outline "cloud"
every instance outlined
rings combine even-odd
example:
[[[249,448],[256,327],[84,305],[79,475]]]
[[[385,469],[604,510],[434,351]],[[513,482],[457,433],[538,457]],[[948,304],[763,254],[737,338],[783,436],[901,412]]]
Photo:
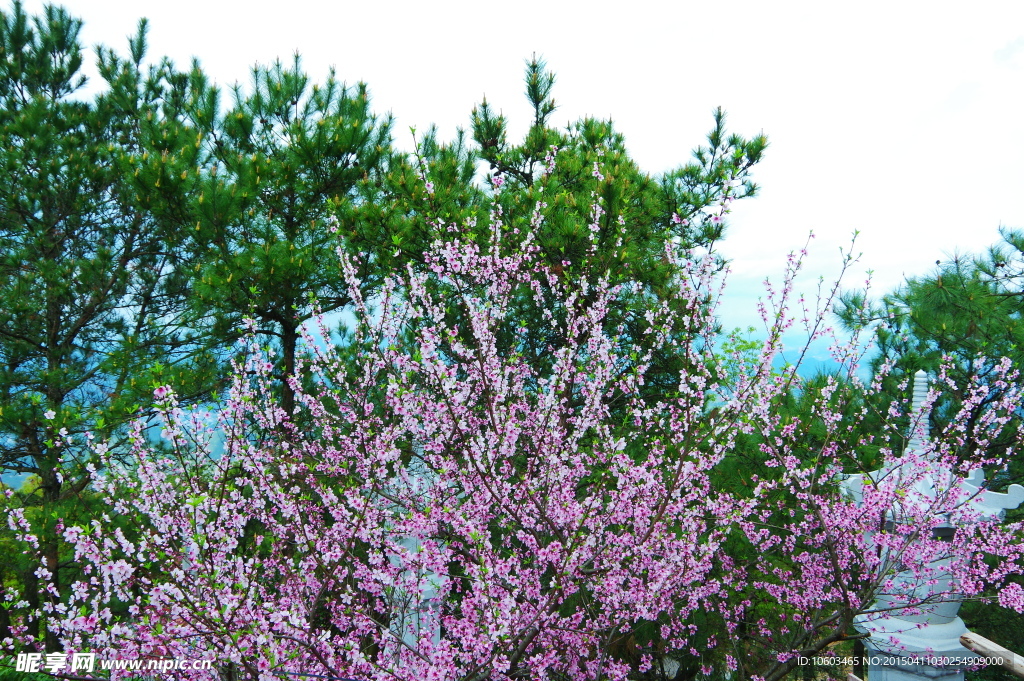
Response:
[[[1000,64],[1008,66],[1015,69],[1024,65],[1024,36],[1020,36],[994,52],[993,56],[995,61]]]
[[[962,82],[952,89],[946,98],[938,107],[938,111],[945,113],[952,113],[961,111],[966,109],[977,100],[978,100],[982,93],[982,83],[973,80]]]

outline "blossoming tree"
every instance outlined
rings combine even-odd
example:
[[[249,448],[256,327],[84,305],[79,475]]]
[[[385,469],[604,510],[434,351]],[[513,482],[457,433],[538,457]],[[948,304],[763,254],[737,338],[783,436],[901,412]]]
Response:
[[[972,596],[1024,569],[1019,527],[982,523],[958,486],[942,484],[927,504],[907,501],[929,468],[919,457],[852,498],[839,484],[845,474],[864,472],[867,448],[897,459],[898,428],[867,433],[858,429],[879,386],[858,383],[854,349],[837,349],[848,375],[801,385],[794,368],[772,369],[784,333],[791,324],[792,282],[801,256],[793,256],[783,288],[768,295],[769,338],[755,358],[733,357],[730,372],[716,352],[715,302],[722,286],[714,257],[664,251],[674,270],[670,302],[652,297],[639,338],[609,312],[632,284],[573,285],[538,260],[532,236],[544,215],[540,205],[531,224],[506,225],[494,214],[489,242],[482,249],[449,224],[449,240],[436,242],[423,269],[392,278],[375,308],[360,296],[355,263],[338,256],[359,316],[353,363],[309,336],[296,371],[315,380],[292,379],[296,409],[287,414],[272,397],[272,357],[252,340],[236,372],[227,406],[216,415],[180,409],[169,385],[154,391],[166,421],[163,448],[152,445],[143,423],[136,426],[131,466],[109,458],[94,487],[111,501],[111,516],[63,529],[86,575],[46,613],[65,650],[91,650],[103,657],[211,657],[242,678],[269,680],[282,673],[375,679],[590,679],[663,678],[687,661],[700,660],[700,671],[779,680],[795,667],[798,659],[856,634],[853,619],[879,617],[879,595],[900,610],[933,608],[937,596],[914,600],[894,580],[900,572],[928,580],[939,557],[957,583],[957,598]],[[965,439],[993,437],[1019,399],[1017,373],[1005,362],[994,373],[1004,396],[981,422],[958,422],[931,440],[934,460]],[[543,371],[525,361],[516,343],[530,331],[515,311],[528,298],[560,339]],[[684,367],[675,391],[648,400],[642,388],[654,352],[675,352]],[[33,646],[25,635],[36,614],[15,603],[10,645]],[[738,472],[729,483],[720,472],[753,451],[764,474]],[[29,525],[15,508],[8,519],[30,551],[36,544]],[[960,529],[951,542],[932,537],[931,529],[954,516]],[[828,295],[818,313],[805,313],[813,337],[824,334]],[[1021,593],[1007,589],[1002,604],[1024,610]],[[783,408],[796,391],[809,407],[802,413]],[[898,401],[881,416],[894,422],[906,409]],[[601,238],[598,206],[589,238]]]

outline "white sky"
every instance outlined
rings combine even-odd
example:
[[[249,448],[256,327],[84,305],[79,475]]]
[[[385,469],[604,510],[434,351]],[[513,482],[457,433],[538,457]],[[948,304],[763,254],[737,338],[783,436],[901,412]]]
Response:
[[[64,6],[85,21],[84,43],[111,45],[123,53],[140,15],[150,18],[149,59],[168,55],[182,68],[197,55],[207,73],[220,84],[249,83],[248,67],[301,52],[306,71],[318,82],[334,64],[339,80],[368,82],[376,111],[394,113],[397,145],[410,149],[409,127],[437,123],[445,140],[460,126],[468,127],[470,110],[484,95],[510,118],[513,140],[525,131],[529,116],[522,81],[524,59],[537,52],[557,75],[555,121],[564,123],[586,115],[613,118],[642,169],[656,173],[684,163],[711,127],[711,109],[721,104],[728,113],[729,130],[748,136],[764,130],[771,144],[754,176],[762,195],[737,204],[723,248],[734,268],[726,326],[751,324],[760,279],[780,274],[787,251],[802,246],[808,231],[815,230],[805,289],[836,270],[840,248],[858,228],[863,259],[847,283],[860,287],[865,269],[873,268],[878,292],[899,284],[905,275],[925,274],[951,252],[977,252],[998,241],[998,226],[1024,227],[1024,105],[1024,2],[653,2],[407,2],[271,2],[71,0]],[[43,3],[33,0],[25,8],[35,13]]]

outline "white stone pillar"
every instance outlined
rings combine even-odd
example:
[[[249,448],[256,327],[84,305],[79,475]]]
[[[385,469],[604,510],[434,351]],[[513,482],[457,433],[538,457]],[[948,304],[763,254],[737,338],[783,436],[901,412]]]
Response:
[[[935,561],[938,581],[935,585],[922,584],[909,570],[898,575],[896,593],[879,595],[871,609],[883,609],[900,603],[899,595],[910,596],[912,601],[919,602],[933,595],[937,602],[912,610],[895,608],[878,620],[860,616],[854,622],[858,630],[871,634],[865,646],[869,658],[867,666],[869,681],[963,681],[966,664],[935,665],[928,663],[950,660],[970,660],[979,657],[960,643],[960,636],[969,632],[958,614],[959,606],[949,572],[942,573],[949,559]],[[1024,500],[1024,487],[1012,484],[1006,495],[982,490],[984,475],[980,468],[958,482],[983,521],[998,522],[1004,518],[1006,509],[1015,508]],[[923,456],[926,440],[915,426],[924,418],[923,403],[928,391],[926,373],[918,371],[914,378],[912,409],[912,432],[908,450]],[[896,473],[901,464],[893,460],[871,474],[848,476],[842,483],[854,500],[860,501],[866,476],[871,482]],[[915,491],[924,502],[938,494],[933,481],[925,480],[917,484]],[[951,475],[935,463],[936,478]],[[894,507],[891,516],[895,520],[899,510]],[[950,536],[956,528],[949,528]]]

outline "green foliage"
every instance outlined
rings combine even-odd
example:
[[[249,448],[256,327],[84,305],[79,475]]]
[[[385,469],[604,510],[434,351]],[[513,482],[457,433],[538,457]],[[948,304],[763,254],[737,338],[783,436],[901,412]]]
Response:
[[[361,197],[362,218],[344,234],[352,252],[364,253],[375,261],[380,271],[394,273],[403,271],[407,263],[422,265],[424,249],[450,229],[462,229],[476,223],[487,225],[486,203],[487,198],[483,190],[474,183],[478,155],[471,146],[463,130],[458,131],[454,140],[446,143],[438,141],[436,128],[432,126],[421,136],[416,138],[416,149],[413,155],[395,154],[390,160],[382,183],[375,186],[363,185]]]
[[[935,377],[943,364],[947,365],[947,373],[957,385],[970,385],[970,379],[976,378],[988,385],[989,395],[964,419],[969,428],[979,423],[989,404],[1002,393],[1002,387],[986,380],[1000,358],[1008,358],[1019,366],[1024,358],[1024,326],[1021,322],[1024,298],[1024,234],[1004,231],[1004,245],[992,248],[986,255],[976,258],[957,256],[938,266],[932,275],[909,279],[904,286],[886,295],[877,303],[871,304],[860,291],[847,293],[839,311],[841,319],[849,329],[874,327],[879,352],[873,361],[876,368],[884,362],[893,363],[894,368],[886,384],[892,392],[900,380],[921,368]],[[932,430],[945,427],[961,409],[965,396],[948,390],[947,395],[935,405],[931,415]],[[1002,456],[1018,439],[1019,430],[1011,429],[1000,438],[987,444],[985,454],[990,457]],[[1009,472],[996,477],[996,485],[1024,482],[1024,470],[1016,458],[1009,460]],[[972,455],[977,445],[975,439],[969,439],[962,455]]]
[[[526,64],[526,94],[534,111],[534,119],[524,141],[518,145],[508,144],[505,117],[495,112],[485,99],[472,113],[472,130],[481,158],[489,164],[488,181],[493,185],[496,174],[507,182],[503,207],[511,222],[517,214],[529,218],[540,201],[547,206],[545,223],[538,240],[551,267],[561,267],[564,260],[571,261],[570,272],[578,271],[586,260],[597,271],[604,271],[606,265],[623,276],[656,281],[667,273],[660,246],[668,237],[682,249],[709,248],[724,234],[725,223],[704,219],[701,211],[726,198],[737,199],[755,195],[757,187],[745,177],[748,170],[760,160],[768,141],[763,135],[748,139],[725,133],[725,115],[720,108],[714,112],[715,127],[707,137],[709,146],[694,149],[694,161],[657,178],[641,171],[626,151],[624,138],[610,122],[587,117],[561,131],[548,126],[549,117],[557,108],[551,94],[555,78],[536,57]],[[589,226],[597,218],[602,228],[598,259],[590,251]],[[551,174],[543,172],[557,152],[558,163]],[[604,211],[598,218],[592,213],[596,200]],[[736,187],[727,186],[734,179]]]
[[[0,666],[0,681],[50,681],[53,677],[47,674],[41,673],[32,673],[15,671],[13,667]]]
[[[311,84],[296,56],[290,69],[280,64],[254,68],[251,91],[235,86],[232,107],[222,113],[219,108],[220,94],[195,63],[188,74],[172,73],[167,77],[174,86],[160,115],[145,122],[141,153],[130,156],[126,167],[135,179],[136,189],[158,221],[179,233],[192,267],[188,284],[192,301],[190,325],[206,329],[221,348],[244,334],[243,318],[254,318],[258,331],[277,338],[281,349],[281,376],[293,374],[300,325],[317,312],[310,300],[316,300],[322,313],[338,310],[351,303],[337,264],[338,231],[360,246],[369,203],[391,158],[389,118],[380,122],[370,111],[367,86],[345,87],[331,73],[323,84]],[[370,261],[363,273],[370,287],[381,279],[377,261]],[[282,381],[282,406],[290,413],[291,389]]]

